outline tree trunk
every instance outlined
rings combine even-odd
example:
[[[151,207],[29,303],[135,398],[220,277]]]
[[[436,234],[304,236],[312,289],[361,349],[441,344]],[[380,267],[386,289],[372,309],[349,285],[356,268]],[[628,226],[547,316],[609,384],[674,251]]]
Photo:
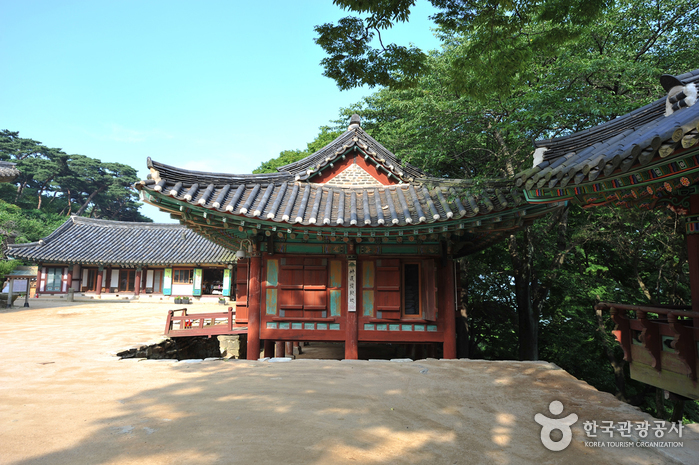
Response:
[[[606,335],[606,330],[602,312],[601,310],[596,310],[596,316],[597,318],[599,335],[610,363],[613,368],[617,392],[614,396],[623,401],[627,401],[625,387],[624,364],[623,360],[619,360],[615,357],[613,349],[608,342]]]
[[[93,198],[99,193],[105,190],[106,186],[103,186],[98,189],[92,192],[87,199],[76,213],[77,216],[81,216]]]
[[[25,181],[23,181],[17,188],[17,193],[14,202],[16,204],[22,195],[26,186],[27,182]]]
[[[517,238],[514,234],[510,236],[509,249],[512,260],[519,328],[519,360],[538,360],[538,307],[533,304],[531,291],[533,258],[533,244],[531,240],[531,227],[524,227],[522,245],[518,244]]]

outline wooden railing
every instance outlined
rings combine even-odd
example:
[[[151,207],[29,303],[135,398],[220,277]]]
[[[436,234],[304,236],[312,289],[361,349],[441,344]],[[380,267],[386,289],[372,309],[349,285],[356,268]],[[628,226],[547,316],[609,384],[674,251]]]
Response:
[[[626,361],[650,366],[660,374],[669,372],[685,376],[691,380],[695,390],[697,383],[697,371],[699,332],[699,312],[691,311],[691,307],[681,306],[642,306],[602,302],[594,306],[598,310],[609,310],[616,327],[613,332],[624,352],[624,357]],[[662,387],[658,384],[648,383]]]
[[[198,336],[208,336],[245,333],[247,330],[247,326],[236,325],[235,320],[235,311],[233,307],[229,307],[227,312],[187,314],[187,308],[171,310],[168,313],[165,331],[165,335],[169,337]]]

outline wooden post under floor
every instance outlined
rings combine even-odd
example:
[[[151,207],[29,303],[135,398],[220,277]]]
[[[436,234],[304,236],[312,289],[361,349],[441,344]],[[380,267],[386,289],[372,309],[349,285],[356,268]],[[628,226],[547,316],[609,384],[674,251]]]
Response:
[[[274,357],[275,341],[271,340],[264,340],[264,352],[263,356],[266,358],[270,358]]]
[[[455,288],[454,263],[453,259],[449,258],[440,270],[439,292],[440,312],[444,312],[444,331],[443,354],[444,359],[456,359],[456,337]]]
[[[250,273],[248,293],[248,325],[247,360],[258,360],[260,355],[260,315],[261,309],[260,305],[261,289],[260,281],[261,265],[261,258],[259,252],[255,252],[250,259]]]
[[[276,357],[280,358],[285,356],[285,343],[282,341],[276,341],[275,344],[275,357]]]
[[[293,342],[285,342],[285,345],[286,355],[293,357]]]

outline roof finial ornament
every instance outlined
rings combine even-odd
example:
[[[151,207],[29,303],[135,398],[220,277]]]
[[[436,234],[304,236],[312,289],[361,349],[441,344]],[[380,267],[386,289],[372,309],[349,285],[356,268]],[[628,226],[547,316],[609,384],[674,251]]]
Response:
[[[696,86],[693,82],[686,85],[676,77],[671,75],[662,75],[660,79],[661,84],[668,93],[666,101],[666,107],[665,116],[669,116],[683,107],[688,107],[696,103],[698,94]]]
[[[361,125],[361,119],[359,115],[354,113],[351,117],[350,122],[350,126],[349,124],[348,130],[358,129]]]

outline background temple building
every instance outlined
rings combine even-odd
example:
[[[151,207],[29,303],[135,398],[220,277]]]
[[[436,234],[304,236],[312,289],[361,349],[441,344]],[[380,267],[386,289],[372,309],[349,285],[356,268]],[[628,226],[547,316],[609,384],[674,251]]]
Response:
[[[99,295],[103,293],[118,293],[123,296],[138,296],[142,293],[157,296],[203,296],[207,295],[230,296],[234,253],[194,233],[182,225],[108,221],[73,216],[45,239],[33,243],[8,245],[6,253],[10,257],[22,259],[39,264],[36,289],[37,294],[66,294],[69,289],[91,295]]]
[[[524,186],[526,199],[533,204],[566,201],[575,202],[586,208],[604,205],[612,205],[623,208],[651,209],[668,208],[685,217],[692,306],[643,306],[613,303],[599,303],[598,310],[610,310],[617,325],[616,335],[623,349],[633,379],[694,399],[699,399],[699,388],[697,383],[699,335],[699,105],[696,106],[699,69],[677,77],[665,75],[660,79],[667,96],[621,117],[587,130],[557,139],[538,141],[534,167],[519,174],[515,184]]]
[[[151,176],[137,185],[143,200],[167,212],[197,232],[230,249],[239,250],[236,323],[248,326],[248,357],[256,359],[264,340],[265,354],[272,355],[275,341],[328,341],[345,342],[345,358],[357,358],[358,342],[429,344],[431,349],[443,350],[444,358],[456,358],[455,316],[457,279],[454,259],[495,244],[512,231],[557,207],[558,203],[529,206],[519,190],[506,180],[491,180],[477,185],[467,180],[452,180],[430,177],[416,167],[398,162],[397,158],[362,129],[355,114],[347,131],[327,146],[300,161],[281,167],[276,174],[245,175],[208,173],[185,170],[148,160]],[[225,325],[210,325],[211,334],[225,333]]]

